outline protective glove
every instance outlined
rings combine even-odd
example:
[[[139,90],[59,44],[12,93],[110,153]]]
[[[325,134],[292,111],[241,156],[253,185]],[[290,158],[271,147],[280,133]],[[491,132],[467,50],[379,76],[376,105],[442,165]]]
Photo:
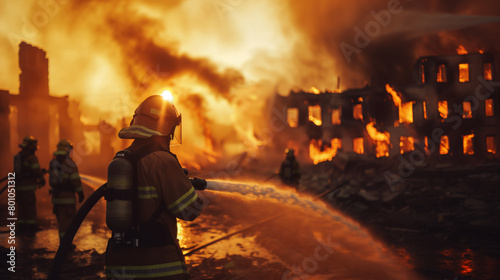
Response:
[[[79,201],[77,202],[82,203],[84,199],[84,193],[82,192],[78,192]]]
[[[43,188],[41,187],[45,186],[46,182],[45,178],[43,177],[42,176],[39,180],[38,184],[39,188]]]
[[[207,183],[205,179],[196,178],[195,176],[195,178],[191,178],[190,180],[193,186],[196,190],[205,190],[207,187]]]

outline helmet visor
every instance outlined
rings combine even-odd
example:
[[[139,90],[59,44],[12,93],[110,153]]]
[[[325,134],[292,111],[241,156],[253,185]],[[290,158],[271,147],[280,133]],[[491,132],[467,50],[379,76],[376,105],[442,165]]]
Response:
[[[172,146],[177,146],[182,144],[182,127],[181,114],[179,114],[179,123],[175,128],[174,133],[172,136],[172,138],[170,144]]]

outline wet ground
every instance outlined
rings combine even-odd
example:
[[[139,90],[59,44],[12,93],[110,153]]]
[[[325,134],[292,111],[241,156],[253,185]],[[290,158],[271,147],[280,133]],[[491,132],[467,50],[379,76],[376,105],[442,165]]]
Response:
[[[402,240],[386,247],[382,241],[386,237],[371,233],[356,222],[319,201],[301,196],[290,190],[278,190],[273,185],[261,186],[253,184],[231,182],[212,185],[212,190],[204,191],[204,198],[208,203],[201,216],[194,222],[179,222],[179,237],[181,246],[186,253],[196,247],[274,215],[284,213],[278,218],[195,252],[186,258],[193,279],[357,279],[495,279],[490,275],[497,275],[499,265],[496,258],[477,253],[468,243],[458,247],[449,247],[457,244],[429,244],[427,240],[409,231]],[[40,226],[44,229],[29,237],[16,236],[16,273],[7,272],[4,266],[0,268],[2,279],[45,279],[49,273],[58,244],[57,227],[48,197],[41,195],[38,204]],[[75,237],[76,250],[69,254],[62,272],[63,279],[104,279],[104,246],[110,234],[104,224],[104,204],[102,200],[90,213]],[[6,233],[1,233],[0,245],[7,248]],[[85,191],[88,196],[92,190],[86,186]],[[449,275],[449,278],[436,278],[436,276]],[[434,270],[442,273],[428,273]],[[1,257],[7,256],[2,252]]]

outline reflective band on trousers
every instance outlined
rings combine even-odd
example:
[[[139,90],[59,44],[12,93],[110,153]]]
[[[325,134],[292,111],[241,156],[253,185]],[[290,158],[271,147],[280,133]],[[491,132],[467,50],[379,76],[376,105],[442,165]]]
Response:
[[[52,203],[55,204],[76,204],[76,199],[74,198],[52,198]]]
[[[167,207],[168,210],[173,214],[175,214],[181,211],[191,204],[191,203],[197,199],[197,195],[193,187],[191,187],[191,189],[178,199]]]
[[[107,277],[115,277],[119,279],[129,278],[131,279],[136,278],[149,278],[162,277],[176,275],[181,274],[185,274],[184,264],[180,261],[168,263],[152,265],[136,266],[106,266],[106,273]]]

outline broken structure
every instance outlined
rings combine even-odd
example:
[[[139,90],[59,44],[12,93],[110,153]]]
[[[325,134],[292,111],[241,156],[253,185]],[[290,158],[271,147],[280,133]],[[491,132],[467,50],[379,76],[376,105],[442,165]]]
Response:
[[[368,87],[337,92],[330,91],[290,92],[289,96],[277,96],[274,104],[275,112],[285,112],[287,125],[284,133],[286,140],[280,143],[281,147],[292,146],[303,155],[307,154],[313,163],[329,160],[336,156],[337,151],[352,152],[369,157],[392,157],[413,152],[414,157],[426,158],[430,157],[445,161],[458,160],[477,161],[498,160],[500,129],[499,101],[500,97],[500,87],[496,77],[494,56],[488,52],[458,55],[421,57],[417,61],[413,72],[415,84],[403,86]],[[297,134],[307,134],[305,139],[298,138]]]
[[[0,142],[0,169],[5,174],[12,170],[13,157],[19,150],[18,145],[26,135],[34,135],[38,140],[39,149],[37,154],[42,168],[47,168],[58,141],[63,138],[70,139],[74,145],[73,159],[79,164],[84,158],[88,168],[98,167],[91,162],[104,162],[101,157],[111,160],[114,154],[111,144],[114,136],[109,135],[115,130],[110,125],[104,122],[94,125],[85,125],[80,120],[80,115],[76,101],[70,100],[68,96],[55,97],[49,94],[48,61],[45,51],[22,41],[19,47],[19,55],[20,77],[19,94],[13,94],[6,91],[0,90]],[[90,142],[86,134],[93,135],[94,141]]]

